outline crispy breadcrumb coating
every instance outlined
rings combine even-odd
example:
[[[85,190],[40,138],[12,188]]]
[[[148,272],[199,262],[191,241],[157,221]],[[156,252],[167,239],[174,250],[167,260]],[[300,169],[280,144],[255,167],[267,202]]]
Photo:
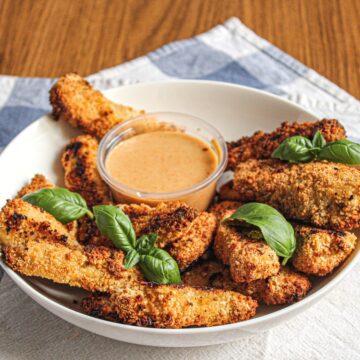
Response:
[[[298,164],[287,163],[275,160],[250,160],[237,166],[234,177],[234,188],[238,193],[239,200],[244,202],[253,201],[265,203],[276,208],[287,218],[306,222],[316,226],[339,230],[351,230],[360,226],[360,171],[356,168],[341,164],[322,161]]]
[[[311,283],[307,277],[285,267],[281,267],[279,273],[265,279],[257,280],[247,283],[235,283],[231,278],[229,269],[220,263],[213,261],[207,261],[193,268],[184,274],[182,278],[185,285],[194,286],[210,287],[228,290],[237,291],[253,298],[262,303],[269,305],[275,305],[290,304],[305,297],[311,287]]]
[[[348,232],[327,230],[297,225],[299,226],[295,226],[295,230],[297,241],[297,248],[292,260],[292,264],[297,270],[310,275],[324,276],[330,273],[346,259],[351,254],[355,247],[357,239],[355,235]]]
[[[45,177],[46,176],[40,174],[36,174],[27,185],[26,185],[22,188],[20,190],[17,194],[16,198],[21,198],[26,195],[37,191],[44,188],[53,188],[57,186],[50,181]],[[78,230],[78,223],[77,221],[73,221],[69,223],[65,225],[64,225],[69,232],[70,242],[75,242]]]
[[[279,128],[269,133],[265,133],[262,131],[258,131],[249,137],[242,137],[237,141],[228,143],[229,158],[228,161],[228,169],[235,170],[237,164],[250,159],[265,159],[270,158],[272,153],[285,139],[296,135],[300,135],[312,139],[316,131],[319,130],[326,140],[328,142],[346,138],[345,128],[336,120],[330,119],[324,119],[320,121],[300,123],[293,123],[283,122]]]
[[[72,126],[101,139],[110,129],[126,120],[137,116],[143,113],[130,107],[114,103],[105,97],[101,92],[96,90],[85,80],[80,76],[73,73],[69,73],[59,78],[50,91],[50,102],[52,106],[53,115],[55,119],[62,118]]]
[[[181,271],[185,270],[187,268],[204,254],[211,244],[216,227],[216,220],[215,216],[206,212],[202,212],[193,222],[187,232],[177,240],[171,244],[168,250],[169,253],[177,262]]]
[[[56,282],[84,288],[90,291],[114,291],[126,285],[131,281],[142,281],[143,277],[141,273],[136,267],[128,270],[124,268],[123,263],[124,255],[122,251],[101,247],[90,246],[86,247],[80,246],[68,230],[66,226],[57,221],[52,215],[20,199],[9,200],[0,213],[0,240],[6,263],[14,270],[29,276],[36,276],[52,280]]]
[[[122,323],[146,327],[165,328],[179,328],[222,325],[247,320],[256,314],[257,301],[236,292],[214,289],[204,289],[181,285],[169,285],[139,284],[135,286],[125,288],[116,293],[109,295],[92,295],[82,301],[82,307],[87,314],[105,319]]]
[[[71,191],[79,193],[86,201],[89,207],[100,204],[110,204],[111,200],[110,189],[101,178],[96,165],[96,161],[98,145],[98,141],[93,137],[89,135],[80,135],[80,136],[73,138],[66,147],[61,159],[61,161],[64,171],[64,178],[65,186]]]
[[[274,251],[265,242],[262,238],[260,231],[250,231],[243,233],[236,228],[224,223],[220,223],[215,237],[214,246],[214,252],[218,259],[230,267],[230,273],[233,280],[237,283],[248,282],[269,277],[278,273],[280,268],[279,258]],[[225,216],[230,216],[234,210],[229,210]]]

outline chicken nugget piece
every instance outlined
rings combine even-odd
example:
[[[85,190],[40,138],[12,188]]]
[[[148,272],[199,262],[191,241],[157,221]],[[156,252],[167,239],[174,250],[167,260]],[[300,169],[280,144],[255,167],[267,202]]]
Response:
[[[280,127],[274,131],[269,133],[265,133],[261,131],[257,131],[251,137],[242,137],[237,141],[228,143],[228,150],[229,154],[228,158],[228,169],[235,170],[238,163],[246,161],[250,159],[266,159],[270,158],[273,151],[286,139],[296,135],[300,135],[312,139],[317,130],[323,135],[327,142],[330,142],[346,138],[346,133],[344,128],[337,120],[331,119],[324,119],[319,121],[299,123],[293,123],[283,122]]]
[[[55,282],[83,288],[90,291],[114,291],[121,287],[128,285],[130,281],[140,281],[144,279],[142,273],[135,267],[126,271],[123,265],[124,255],[122,251],[101,247],[90,246],[86,247],[80,246],[75,239],[71,239],[71,234],[65,226],[59,222],[50,214],[20,199],[9,200],[0,213],[0,243],[7,265],[16,271],[28,276],[36,276],[49,279]]]
[[[214,245],[214,252],[217,258],[225,264],[229,266],[232,279],[237,283],[248,282],[269,277],[278,273],[280,268],[279,258],[274,251],[264,241],[260,231],[255,230],[243,232],[230,225],[221,223],[218,228],[215,238]],[[229,211],[230,216],[234,211]]]
[[[297,240],[297,249],[291,261],[295,269],[304,273],[317,276],[324,276],[330,273],[344,261],[352,253],[355,248],[357,237],[353,234],[349,232],[319,229],[311,227],[298,225],[294,227]]]
[[[319,227],[341,230],[351,230],[360,226],[360,170],[343,164],[321,161],[297,164],[286,163],[276,160],[250,160],[240,164],[236,169],[234,180],[234,188],[237,192],[239,200],[244,202],[255,201],[267,204],[279,210],[286,218],[303,221]]]
[[[114,103],[105,97],[101,92],[96,90],[85,80],[80,76],[73,73],[69,73],[59,78],[50,91],[50,102],[52,106],[52,112],[55,119],[62,118],[72,126],[79,129],[100,139],[111,129],[116,125],[144,113],[130,107]]]
[[[290,304],[304,298],[311,288],[311,282],[306,276],[293,271],[286,267],[281,267],[279,273],[264,279],[257,280],[247,283],[235,283],[231,278],[229,268],[215,261],[208,261],[195,267],[184,274],[182,278],[185,285],[219,288],[225,290],[237,291],[245,295],[250,296],[261,303],[268,305],[279,305]]]
[[[125,288],[116,293],[109,295],[94,295],[84,299],[81,304],[85,312],[90,315],[121,323],[146,327],[165,328],[185,328],[189,327],[222,325],[247,320],[255,315],[257,306],[256,301],[239,293],[215,289],[205,289],[179,285],[157,285],[148,283]]]
[[[27,185],[24,186],[17,194],[16,198],[21,198],[26,195],[34,192],[43,188],[54,188],[55,186],[53,183],[48,180],[45,176],[40,174],[36,174]]]
[[[80,136],[73,138],[69,144],[66,147],[61,159],[61,161],[64,171],[64,178],[65,186],[71,191],[79,193],[86,201],[89,207],[100,204],[110,204],[111,200],[110,189],[102,179],[97,169],[96,162],[98,142],[95,138],[89,135],[80,135]]]

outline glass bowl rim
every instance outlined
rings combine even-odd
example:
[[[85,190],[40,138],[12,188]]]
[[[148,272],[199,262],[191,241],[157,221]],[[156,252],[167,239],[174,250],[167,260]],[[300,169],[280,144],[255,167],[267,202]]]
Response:
[[[160,112],[149,112],[127,120],[117,125],[105,134],[105,135],[101,140],[98,148],[96,162],[97,168],[102,178],[112,190],[119,192],[133,198],[148,200],[175,200],[195,193],[205,188],[213,182],[218,180],[225,170],[228,159],[228,152],[226,142],[218,129],[199,117],[184,113],[167,111],[162,111]],[[148,116],[165,115],[167,114],[172,115],[180,115],[186,117],[190,117],[201,123],[200,128],[208,130],[217,142],[221,151],[220,160],[215,170],[205,179],[189,188],[170,192],[150,192],[140,191],[125,185],[111,177],[108,172],[105,165],[105,153],[115,134],[118,136],[123,132],[119,131],[123,128],[127,128],[141,119]],[[167,123],[172,124],[171,120]],[[186,124],[185,126],[185,133],[186,131]]]

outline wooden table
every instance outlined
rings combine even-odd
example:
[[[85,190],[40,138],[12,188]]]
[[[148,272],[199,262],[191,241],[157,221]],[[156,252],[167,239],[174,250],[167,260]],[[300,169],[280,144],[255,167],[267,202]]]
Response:
[[[232,16],[236,16],[257,33],[356,96],[360,98],[360,78],[359,73],[360,51],[360,0],[355,0],[0,0],[0,73],[25,76],[41,76],[54,77],[73,70],[84,75],[115,65],[142,55],[171,41],[187,38],[207,30]]]

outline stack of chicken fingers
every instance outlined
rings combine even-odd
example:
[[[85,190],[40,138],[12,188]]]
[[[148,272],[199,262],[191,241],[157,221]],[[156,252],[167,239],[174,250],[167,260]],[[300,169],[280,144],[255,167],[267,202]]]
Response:
[[[234,171],[234,180],[223,186],[210,209],[201,212],[181,202],[163,202],[153,207],[143,204],[115,204],[127,214],[133,225],[137,237],[153,233],[157,234],[156,246],[166,250],[177,263],[181,272],[182,285],[165,285],[147,282],[138,265],[126,270],[124,263],[125,254],[98,230],[94,220],[87,216],[64,225],[42,209],[23,200],[24,196],[37,190],[57,186],[42,175],[37,175],[19,191],[15,198],[7,202],[0,212],[0,243],[5,261],[10,268],[24,275],[40,277],[62,284],[82,288],[90,292],[89,296],[82,300],[82,308],[86,314],[125,324],[161,328],[179,328],[222,325],[246,320],[256,315],[258,306],[290,304],[305,297],[311,289],[311,276],[327,276],[344,262],[355,248],[357,238],[351,231],[360,226],[360,171],[347,165],[320,161],[298,165],[271,159],[271,153],[287,138],[296,135],[311,137],[319,130],[328,142],[345,138],[345,130],[337,120],[324,120],[299,124],[282,123],[281,127],[270,133],[257,132],[253,135],[228,144],[229,156],[228,169]],[[61,160],[66,188],[80,194],[90,207],[101,204],[113,204],[110,190],[99,175],[96,165],[98,142],[113,126],[144,112],[111,102],[78,75],[68,74],[59,79],[49,93],[55,119],[60,119],[84,132],[70,141],[64,150]],[[230,216],[243,204],[254,201],[268,204],[281,212],[294,227],[297,244],[295,253],[286,266],[281,266],[281,259],[265,241],[260,231],[256,229],[242,230],[223,220]]]

